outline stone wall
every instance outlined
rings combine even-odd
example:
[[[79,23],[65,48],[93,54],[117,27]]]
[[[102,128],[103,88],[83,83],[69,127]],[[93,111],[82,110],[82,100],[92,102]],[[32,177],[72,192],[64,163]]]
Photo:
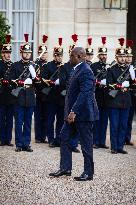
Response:
[[[57,45],[57,41],[58,37],[63,37],[64,57],[65,62],[68,58],[68,46],[72,43],[71,36],[73,33],[77,33],[79,36],[79,40],[77,45],[85,47],[87,46],[87,38],[89,35],[93,37],[93,41],[92,46],[95,50],[95,54],[97,54],[97,49],[101,44],[101,36],[107,36],[108,58],[110,62],[114,57],[114,53],[115,49],[118,45],[118,38],[124,36],[122,37],[126,37],[126,16],[127,12],[124,10],[105,10],[103,4],[103,0],[45,0],[39,0],[39,38],[39,43],[41,43],[42,35],[46,33],[49,37],[48,41],[49,55],[49,61],[52,57],[53,46]]]

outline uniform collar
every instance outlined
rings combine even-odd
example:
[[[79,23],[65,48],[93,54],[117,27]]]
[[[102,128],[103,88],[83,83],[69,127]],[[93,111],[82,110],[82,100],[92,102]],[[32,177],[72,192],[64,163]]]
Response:
[[[127,67],[126,66],[126,64],[119,64],[118,62],[118,66],[121,68]]]
[[[23,59],[21,59],[22,64],[25,64],[26,65],[30,63],[30,59],[28,62],[23,61]]]

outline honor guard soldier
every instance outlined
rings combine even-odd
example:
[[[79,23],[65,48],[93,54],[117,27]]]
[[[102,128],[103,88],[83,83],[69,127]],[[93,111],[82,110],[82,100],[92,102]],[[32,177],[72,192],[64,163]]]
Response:
[[[62,45],[62,38],[60,38],[58,39],[59,43],[59,46],[55,47],[54,50],[53,54],[54,60],[50,62],[47,63],[47,67],[44,71],[42,77],[47,80],[48,80],[48,84],[49,84],[47,89],[45,88],[47,92],[46,91],[47,99],[47,134],[49,145],[49,147],[53,147],[60,146],[60,131],[62,127],[64,119],[64,101],[65,97],[63,92],[63,86],[61,80],[60,72],[62,67],[63,67],[62,61],[63,57],[63,49],[61,45]],[[54,131],[55,118],[56,116],[56,120],[55,133]]]
[[[92,39],[90,36],[88,39],[88,47],[85,49],[86,53],[86,64],[87,62],[90,66],[92,63],[92,61],[94,54],[93,48],[91,48],[92,40]]]
[[[107,86],[109,86],[109,96],[107,102],[107,104],[109,108],[110,131],[111,149],[111,153],[114,154],[120,153],[124,154],[128,154],[127,153],[123,148],[124,146],[127,129],[127,125],[129,113],[129,110],[131,106],[131,95],[129,90],[130,84],[132,80],[134,74],[134,70],[125,64],[126,56],[125,48],[123,48],[124,42],[124,38],[120,38],[119,40],[121,47],[116,49],[116,59],[117,63],[115,65],[108,69],[107,76]]]
[[[11,54],[12,48],[10,43],[11,35],[7,35],[6,38],[6,44],[3,44],[1,52],[2,52],[2,60],[0,60],[0,145],[3,146],[5,145],[12,146],[14,145],[12,143],[11,145],[12,135],[13,122],[14,106],[15,100],[13,96],[9,93],[11,93],[11,88],[9,75],[11,68],[12,64],[11,59]]]
[[[102,42],[103,46],[99,47],[98,50],[98,57],[99,61],[91,64],[91,68],[95,76],[96,82],[96,93],[95,91],[96,99],[99,111],[99,120],[95,122],[94,127],[94,138],[93,136],[94,142],[94,148],[103,148],[107,149],[108,148],[105,143],[106,143],[106,134],[108,122],[108,110],[106,106],[106,94],[107,96],[106,82],[107,64],[106,65],[107,57],[107,48],[105,47],[106,41],[106,37],[102,37]]]
[[[16,96],[17,98],[17,103],[15,106],[15,136],[16,152],[24,151],[31,152],[33,151],[30,146],[31,138],[31,131],[32,115],[34,110],[35,102],[35,94],[32,82],[32,80],[36,78],[36,73],[33,64],[30,60],[32,52],[30,45],[28,42],[28,34],[24,34],[26,42],[22,45],[20,49],[21,59],[20,61],[14,63],[13,68],[11,71],[11,78],[16,85],[16,88],[12,90],[12,94]]]
[[[38,50],[38,54],[39,56],[36,61],[35,64],[36,68],[36,74],[37,80],[35,81],[36,95],[36,104],[34,113],[35,131],[35,142],[38,143],[47,143],[46,139],[47,133],[47,108],[46,97],[44,97],[44,95],[41,91],[43,87],[42,77],[42,73],[44,69],[46,69],[48,54],[46,43],[48,36],[44,35],[43,36],[43,43],[39,46]]]
[[[136,109],[135,108],[135,101],[136,103],[135,99],[136,101],[135,95],[135,91],[133,89],[133,85],[132,87],[131,95],[132,99],[132,106],[130,108],[129,113],[128,124],[126,136],[126,140],[125,141],[126,145],[131,145],[132,147],[133,143],[131,141],[131,137],[132,125],[134,114]],[[128,40],[127,42],[126,55],[126,65],[130,67],[130,65],[132,69],[134,69],[133,66],[133,62],[132,64],[133,59],[133,55],[132,50],[133,42],[132,40]],[[135,79],[135,74],[133,77],[133,82]]]

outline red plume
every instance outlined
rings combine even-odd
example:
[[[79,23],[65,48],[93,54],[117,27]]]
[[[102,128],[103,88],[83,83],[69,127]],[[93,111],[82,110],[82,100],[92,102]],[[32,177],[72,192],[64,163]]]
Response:
[[[133,41],[134,40],[127,40],[127,46],[131,48],[132,48],[133,44],[134,44]]]
[[[102,41],[102,44],[105,45],[106,43],[106,37],[101,37]]]
[[[76,43],[78,39],[78,35],[76,34],[74,34],[71,36],[74,42]]]
[[[11,35],[6,35],[6,42],[7,44],[10,43],[11,37]]]
[[[62,44],[62,38],[58,38],[59,45],[61,46]]]
[[[27,42],[28,42],[28,38],[29,34],[25,33],[27,34],[24,34],[25,40]]]
[[[117,39],[119,40],[119,43],[122,47],[124,45],[125,39],[123,38],[119,38],[121,39]]]
[[[42,40],[44,44],[47,40],[48,38],[48,36],[44,35],[43,35],[43,39]]]
[[[92,37],[88,38],[88,43],[90,47],[92,43],[92,38],[90,38]]]

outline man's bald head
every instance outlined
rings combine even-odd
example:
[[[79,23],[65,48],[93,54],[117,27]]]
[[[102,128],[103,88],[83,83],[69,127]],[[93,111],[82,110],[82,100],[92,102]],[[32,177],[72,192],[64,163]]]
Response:
[[[77,54],[77,55],[81,55],[86,56],[86,53],[84,48],[82,47],[76,47],[71,51],[73,52]]]
[[[75,47],[72,51],[70,57],[70,61],[73,66],[74,66],[81,62],[85,61],[86,55],[85,49],[81,47]]]

